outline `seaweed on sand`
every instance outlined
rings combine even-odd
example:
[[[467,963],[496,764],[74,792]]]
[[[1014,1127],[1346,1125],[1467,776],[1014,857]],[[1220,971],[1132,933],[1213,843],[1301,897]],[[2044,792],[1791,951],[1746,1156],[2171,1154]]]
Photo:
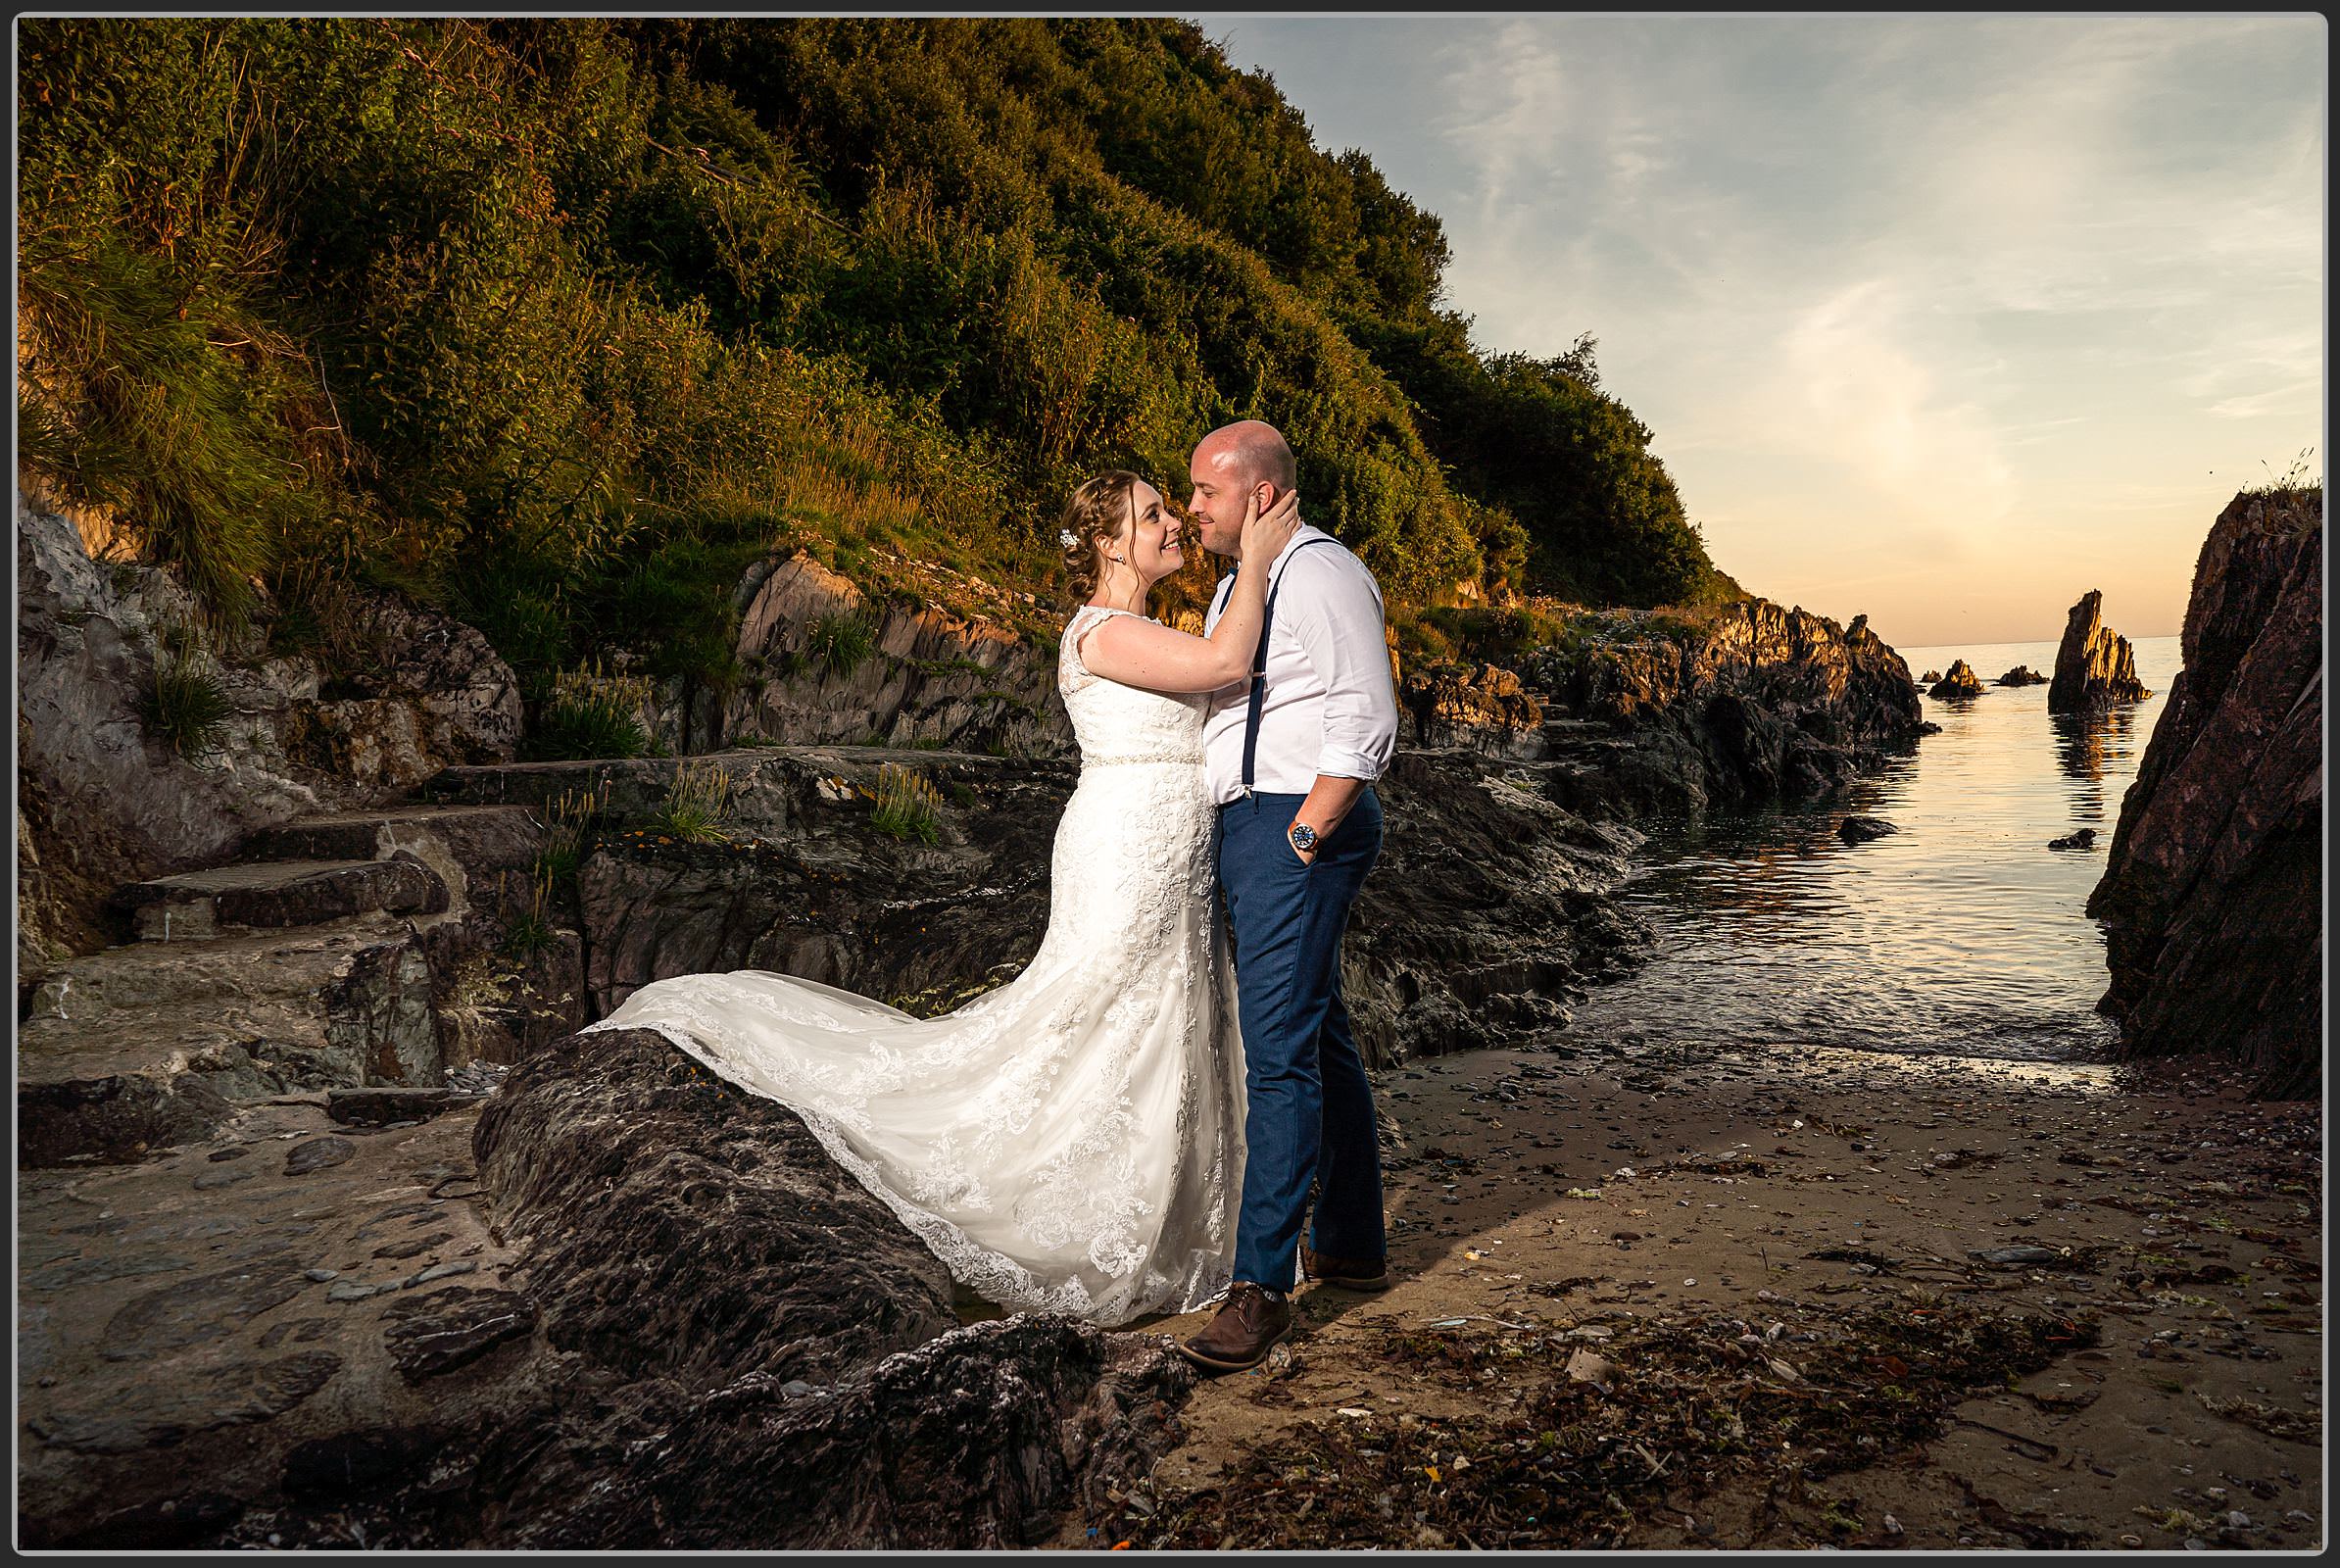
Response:
[[[1839,1319],[1812,1319],[1828,1337],[1791,1348],[1803,1366],[1787,1363],[1781,1340],[1731,1318],[1610,1321],[1596,1358],[1582,1358],[1576,1333],[1388,1331],[1357,1348],[1358,1359],[1454,1388],[1517,1395],[1511,1406],[1449,1419],[1344,1408],[1243,1450],[1216,1485],[1174,1491],[1142,1484],[1097,1534],[1141,1548],[1620,1547],[1632,1541],[1640,1515],[1677,1495],[1705,1495],[1726,1485],[1750,1486],[1774,1501],[1799,1497],[1804,1481],[1861,1468],[1941,1435],[1955,1406],[1980,1388],[1997,1389],[2099,1339],[2095,1315],[1994,1315],[1977,1308],[1903,1298]],[[1820,1517],[1840,1537],[1846,1525]]]

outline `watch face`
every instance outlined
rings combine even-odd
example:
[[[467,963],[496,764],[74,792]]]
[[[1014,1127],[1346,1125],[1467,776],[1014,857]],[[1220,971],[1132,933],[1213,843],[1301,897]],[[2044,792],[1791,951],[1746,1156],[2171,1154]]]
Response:
[[[1312,828],[1304,824],[1297,824],[1291,830],[1291,837],[1296,847],[1303,851],[1314,849],[1316,841],[1316,834]]]

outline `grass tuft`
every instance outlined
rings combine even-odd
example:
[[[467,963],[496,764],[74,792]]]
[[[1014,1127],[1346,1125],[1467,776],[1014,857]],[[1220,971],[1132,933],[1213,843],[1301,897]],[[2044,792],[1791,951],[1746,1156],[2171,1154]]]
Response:
[[[700,766],[684,765],[676,769],[664,801],[649,816],[650,829],[688,843],[718,843],[727,840],[728,808],[733,788],[730,772],[718,764]]]
[[[636,715],[652,699],[652,682],[644,676],[612,676],[602,673],[598,662],[591,668],[565,671],[557,676],[537,726],[525,744],[526,760],[550,760],[639,758],[651,752],[651,739]]]
[[[938,842],[943,805],[941,795],[924,775],[891,762],[882,764],[871,825],[877,830],[903,842],[914,839],[930,846]]]

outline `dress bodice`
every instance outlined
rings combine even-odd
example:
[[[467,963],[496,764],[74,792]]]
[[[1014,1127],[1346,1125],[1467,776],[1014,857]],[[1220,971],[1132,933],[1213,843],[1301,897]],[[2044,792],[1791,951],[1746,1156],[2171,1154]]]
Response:
[[[1058,682],[1085,765],[1097,766],[1117,762],[1203,762],[1202,728],[1206,700],[1204,694],[1171,695],[1135,688],[1090,672],[1081,656],[1081,640],[1109,617],[1132,612],[1083,605],[1068,623],[1060,643]]]

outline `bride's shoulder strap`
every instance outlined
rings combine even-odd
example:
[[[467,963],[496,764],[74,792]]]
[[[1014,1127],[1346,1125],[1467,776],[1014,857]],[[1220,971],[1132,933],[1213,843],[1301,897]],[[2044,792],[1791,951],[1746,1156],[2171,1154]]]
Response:
[[[1072,668],[1086,674],[1087,667],[1080,645],[1091,632],[1113,616],[1133,612],[1109,607],[1083,605],[1075,612],[1062,637],[1062,645]]]

